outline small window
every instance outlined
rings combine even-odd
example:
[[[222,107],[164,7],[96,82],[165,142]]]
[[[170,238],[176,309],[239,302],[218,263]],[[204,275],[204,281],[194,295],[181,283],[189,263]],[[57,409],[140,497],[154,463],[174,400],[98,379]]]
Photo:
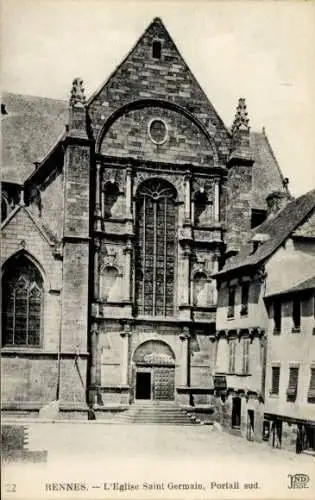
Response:
[[[265,210],[252,209],[251,214],[251,228],[254,228],[258,226],[264,222],[266,218],[267,214],[267,211]]]
[[[9,211],[9,206],[7,198],[3,195],[2,194],[1,201],[1,222],[5,220],[7,218]]]
[[[293,402],[296,400],[297,394],[298,380],[299,368],[297,367],[290,367],[289,372],[289,379],[287,393],[287,401]]]
[[[230,318],[234,317],[235,311],[235,290],[236,292],[235,286],[231,286],[233,287],[229,287],[228,292],[228,317]]]
[[[249,290],[249,282],[246,282],[242,284],[241,291],[241,315],[246,315],[248,314],[248,310]]]
[[[248,338],[244,338],[243,341],[243,347],[242,366],[242,373],[244,374],[248,374],[249,372],[249,355],[250,343],[250,339]]]
[[[315,403],[315,367],[312,367],[311,370],[310,383],[307,395],[307,402],[310,403]]]
[[[161,42],[159,41],[154,41],[152,45],[152,57],[155,59],[160,59],[161,57]]]
[[[293,312],[292,310],[293,325],[292,332],[298,332],[300,331],[301,321],[301,303],[299,299],[294,299],[293,302]]]
[[[161,145],[165,143],[168,137],[168,133],[166,124],[165,123],[162,119],[154,119],[150,121],[148,128],[149,132],[149,136],[152,142],[157,145]]]
[[[272,369],[271,394],[278,395],[279,393],[280,375],[280,366],[273,366]]]
[[[229,373],[235,373],[235,364],[236,346],[236,339],[231,339],[229,342]]]
[[[273,333],[276,334],[280,334],[281,332],[281,312],[282,314],[281,307],[281,302],[274,302],[273,307],[273,313],[274,325],[274,329]]]

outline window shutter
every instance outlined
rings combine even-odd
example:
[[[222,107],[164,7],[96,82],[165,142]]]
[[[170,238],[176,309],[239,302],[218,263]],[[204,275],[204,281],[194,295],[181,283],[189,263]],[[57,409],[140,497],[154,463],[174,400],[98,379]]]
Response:
[[[271,393],[274,394],[279,394],[280,373],[280,367],[276,366],[278,367],[272,367],[272,386]]]
[[[236,344],[235,339],[231,339],[229,345],[229,371],[230,373],[234,373],[235,371],[235,356]]]
[[[295,401],[297,395],[298,379],[299,368],[297,367],[290,367],[289,375],[289,379],[287,393],[287,400],[290,401]]]
[[[299,299],[295,299],[293,302],[293,310],[292,314],[293,318],[293,330],[298,331],[300,330],[301,322],[301,303]]]
[[[234,317],[235,303],[235,287],[233,286],[234,287],[230,287],[228,291],[228,317]]]
[[[242,301],[241,309],[241,313],[242,315],[246,315],[248,313],[248,309],[249,291],[249,283],[247,282],[242,284],[241,293],[241,303]]]
[[[244,338],[246,339],[243,339],[243,357],[242,370],[243,374],[247,374],[249,371],[249,351],[250,341],[248,338]]]
[[[311,371],[310,384],[307,396],[307,401],[311,403],[315,403],[315,368],[311,368]]]
[[[274,334],[280,334],[281,330],[281,318],[282,310],[281,312],[282,307],[281,306],[281,302],[275,302],[273,303],[274,321]]]

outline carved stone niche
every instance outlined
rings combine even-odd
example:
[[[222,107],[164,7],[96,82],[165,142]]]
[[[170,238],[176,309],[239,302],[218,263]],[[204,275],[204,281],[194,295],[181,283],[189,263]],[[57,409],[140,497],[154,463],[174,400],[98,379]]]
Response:
[[[114,246],[106,246],[105,254],[103,256],[100,268],[100,293],[102,301],[111,302],[120,302],[123,296],[122,285],[123,268],[119,264],[119,260],[117,248]]]
[[[114,246],[106,246],[101,265],[100,270],[101,274],[107,268],[116,268],[119,274],[122,274],[122,267],[120,266],[118,254],[118,249]]]
[[[125,169],[117,168],[113,168],[109,167],[109,168],[105,166],[103,170],[102,181],[102,190],[106,189],[106,187],[108,183],[115,184],[118,186],[120,192],[123,192],[124,190],[125,183],[126,179],[126,174]]]

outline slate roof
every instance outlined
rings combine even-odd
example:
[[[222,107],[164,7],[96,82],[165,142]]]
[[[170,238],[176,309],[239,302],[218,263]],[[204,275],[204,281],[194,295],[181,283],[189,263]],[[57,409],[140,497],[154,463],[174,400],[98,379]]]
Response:
[[[2,180],[8,182],[23,183],[26,179],[35,169],[34,162],[41,160],[44,155],[49,151],[65,128],[68,121],[68,102],[61,100],[31,96],[22,95],[2,92],[2,102],[5,106],[7,114],[3,116],[1,120],[2,138]]]
[[[7,113],[2,119],[2,135],[3,139],[2,160],[2,180],[8,182],[23,183],[34,170],[34,162],[39,161],[49,152],[65,129],[68,119],[68,102],[49,98],[22,95],[5,92],[2,95],[2,101],[5,105]],[[265,132],[251,132],[250,140],[255,160],[253,171],[254,208],[266,209],[265,197],[270,191],[281,189],[283,177],[270,146],[268,139]]]
[[[264,129],[262,132],[250,132],[250,144],[255,161],[253,167],[253,185],[252,185],[254,194],[253,199],[253,208],[258,209],[266,210],[266,196],[273,191],[282,191],[284,178],[281,171],[272,149],[268,138]]]
[[[297,237],[308,238],[315,238],[315,214],[311,214],[305,221],[302,225],[301,225],[294,231],[293,236]]]
[[[279,295],[289,294],[302,291],[307,290],[315,289],[315,276],[313,276],[309,278],[298,283],[292,287],[288,289],[282,290],[276,293],[268,295],[266,298],[268,297],[268,298]]]
[[[269,218],[256,228],[252,232],[250,240],[260,234],[269,236],[269,239],[260,244],[255,252],[253,252],[253,243],[249,241],[241,248],[239,253],[226,264],[222,270],[213,276],[221,276],[241,268],[256,265],[263,261],[273,254],[277,249],[289,236],[309,215],[311,211],[315,209],[315,189],[286,204],[287,205],[273,217]]]

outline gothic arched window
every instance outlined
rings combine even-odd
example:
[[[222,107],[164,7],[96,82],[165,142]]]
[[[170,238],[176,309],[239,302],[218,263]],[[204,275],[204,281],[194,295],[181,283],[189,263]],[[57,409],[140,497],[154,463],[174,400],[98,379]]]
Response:
[[[142,183],[138,190],[137,199],[137,240],[136,263],[136,299],[138,314],[142,315],[163,316],[171,316],[174,312],[174,286],[175,278],[177,209],[175,201],[176,192],[173,186],[164,180],[153,179]]]
[[[43,281],[40,273],[33,263],[26,257],[22,255],[12,259],[3,274],[2,283],[2,291],[3,295],[2,306],[2,342],[3,346],[40,346],[41,338],[41,331],[43,300]]]

